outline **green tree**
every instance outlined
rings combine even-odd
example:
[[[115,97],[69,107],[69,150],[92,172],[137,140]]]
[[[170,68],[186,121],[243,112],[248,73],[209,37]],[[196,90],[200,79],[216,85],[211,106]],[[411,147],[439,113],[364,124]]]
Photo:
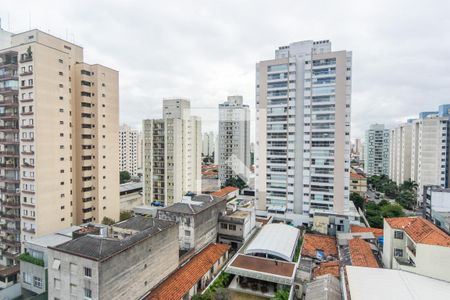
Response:
[[[401,217],[405,215],[401,206],[397,204],[389,204],[382,207],[381,208],[381,213],[384,219],[385,218]]]
[[[363,212],[364,211],[365,201],[365,199],[360,195],[358,193],[352,192],[350,196],[350,199],[354,204],[356,208],[360,208]]]
[[[116,223],[115,220],[112,219],[107,217],[104,217],[102,221],[102,224],[107,225],[112,225]]]
[[[276,300],[288,300],[289,296],[289,290],[287,289],[279,289],[275,294],[275,296],[271,299]]]
[[[131,176],[128,171],[121,171],[120,174],[120,184],[124,183],[130,180],[131,178]]]
[[[120,221],[123,221],[129,219],[134,215],[132,211],[123,211],[121,212],[120,213]]]
[[[222,188],[226,186],[231,186],[239,188],[239,190],[241,190],[247,187],[247,185],[245,181],[241,178],[238,176],[234,176],[236,177],[231,177],[226,180],[224,186],[223,184]]]
[[[211,298],[209,294],[207,293],[203,294],[197,294],[192,297],[191,300],[211,300]]]

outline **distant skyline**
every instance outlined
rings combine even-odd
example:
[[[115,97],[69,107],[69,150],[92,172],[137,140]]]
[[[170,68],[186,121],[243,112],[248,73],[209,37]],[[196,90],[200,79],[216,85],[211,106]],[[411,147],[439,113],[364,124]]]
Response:
[[[214,109],[230,95],[242,95],[253,111],[255,104],[255,65],[258,61],[272,58],[277,47],[301,40],[331,39],[335,50],[353,50],[352,138],[362,137],[371,123],[382,123],[390,127],[417,116],[420,111],[434,110],[439,104],[450,103],[450,21],[448,14],[450,4],[446,1],[289,1],[168,1],[161,3],[142,1],[113,2],[104,0],[91,2],[63,1],[55,5],[54,1],[19,1],[2,2],[2,27],[15,33],[37,28],[85,47],[85,61],[100,63],[120,71],[121,122],[140,128],[142,119],[160,117],[163,98],[176,96],[190,99],[193,111]],[[205,122],[205,130],[218,129]]]

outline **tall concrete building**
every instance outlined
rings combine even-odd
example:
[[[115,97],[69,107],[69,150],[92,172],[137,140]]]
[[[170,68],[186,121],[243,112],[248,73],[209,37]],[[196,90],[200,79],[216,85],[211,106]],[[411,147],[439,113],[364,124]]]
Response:
[[[227,179],[236,176],[241,177],[244,181],[248,180],[250,164],[250,111],[248,105],[243,105],[243,96],[229,96],[227,100],[223,103],[219,104],[219,133],[218,137],[219,165],[219,185],[224,185]]]
[[[139,155],[139,131],[125,124],[120,127],[119,134],[119,171],[127,171],[133,176],[137,175]]]
[[[205,156],[210,156],[214,158],[215,151],[216,145],[216,138],[214,132],[210,131],[211,132],[206,132],[203,134],[202,147],[202,155]]]
[[[149,203],[157,201],[167,206],[180,201],[187,192],[201,193],[201,150],[202,146],[201,131],[201,122],[199,118],[190,115],[190,101],[182,99],[165,99],[163,102],[163,119],[149,119],[143,121],[144,155],[144,202]]]
[[[411,178],[419,184],[419,191],[423,191],[423,186],[428,185],[434,185],[449,188],[449,175],[450,170],[449,165],[449,152],[450,110],[450,105],[440,105],[438,111],[434,112],[424,112],[419,115],[419,119],[413,121],[412,126],[411,171]]]
[[[413,124],[410,122],[399,125],[398,127],[397,127],[390,130],[390,153],[389,157],[390,161],[389,166],[389,175],[390,179],[399,184],[411,179],[411,168],[412,132]]]
[[[372,124],[365,134],[365,141],[366,145],[365,149],[366,153],[365,158],[365,170],[368,176],[379,175],[389,175],[389,167],[390,159],[389,161],[390,147],[390,131],[382,124]]]
[[[83,48],[38,30],[29,31],[12,35],[9,47],[0,49],[0,184],[1,212],[0,216],[1,230],[1,265],[14,265],[21,248],[20,240],[26,241],[73,225],[91,221],[100,223],[104,217],[119,220],[119,203],[118,136],[118,72],[100,65],[90,65],[83,62]]]
[[[308,216],[311,209],[323,209],[343,212],[349,210],[350,128],[351,82],[352,54],[348,51],[331,51],[331,41],[303,41],[280,47],[276,50],[274,59],[259,62],[256,66],[256,187],[257,209],[267,210],[278,215],[285,213],[286,218],[293,218],[295,223],[311,221]]]

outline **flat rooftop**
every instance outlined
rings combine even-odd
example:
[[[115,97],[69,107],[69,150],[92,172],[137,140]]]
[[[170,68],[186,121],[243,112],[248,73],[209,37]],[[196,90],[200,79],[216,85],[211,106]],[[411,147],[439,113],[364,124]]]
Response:
[[[350,266],[346,266],[347,280],[349,293],[352,300],[368,300],[391,299],[438,300],[443,300],[450,299],[450,284],[447,282],[416,274],[404,271],[380,268],[373,268]]]
[[[72,233],[77,230],[81,229],[81,227],[79,226],[74,226],[67,228],[54,233],[26,241],[25,243],[31,245],[35,245],[46,248],[49,247],[57,246],[58,245],[66,242],[72,240]]]
[[[165,212],[169,212],[185,214],[190,214],[194,215],[199,213],[221,202],[226,202],[225,198],[208,195],[194,195],[190,201],[182,202],[177,202],[170,206],[160,209],[160,211]]]
[[[243,269],[260,273],[264,273],[272,275],[287,277],[293,277],[295,274],[295,264],[293,263],[276,260],[263,258],[254,256],[250,256],[241,254],[238,254],[229,267]]]
[[[103,261],[123,251],[124,251],[138,243],[159,233],[171,227],[176,225],[175,223],[147,217],[137,216],[112,226],[124,229],[128,229],[136,231],[136,233],[128,235],[122,238],[116,238],[104,237],[96,235],[86,235],[54,247],[48,247],[51,249],[97,261]]]

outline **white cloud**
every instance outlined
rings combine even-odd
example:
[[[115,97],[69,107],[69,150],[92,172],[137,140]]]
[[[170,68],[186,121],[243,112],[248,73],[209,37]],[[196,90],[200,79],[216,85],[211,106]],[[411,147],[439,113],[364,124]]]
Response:
[[[17,1],[2,2],[1,16],[3,27],[7,28],[8,18],[13,31],[18,32],[29,29],[29,14],[32,26],[70,40],[74,37],[76,42],[85,47],[85,57],[88,62],[104,64],[120,71],[121,121],[139,127],[142,119],[161,116],[162,97],[181,96],[191,99],[192,106],[198,108],[214,108],[230,94],[242,94],[246,102],[254,107],[254,70],[256,61],[273,58],[273,52],[278,46],[305,39],[331,39],[335,50],[353,50],[352,136],[361,136],[370,123],[378,122],[393,125],[424,110],[435,110],[439,104],[450,103],[450,20],[448,16],[450,5],[447,1],[302,1],[298,0],[282,1],[230,1],[118,1]]]

